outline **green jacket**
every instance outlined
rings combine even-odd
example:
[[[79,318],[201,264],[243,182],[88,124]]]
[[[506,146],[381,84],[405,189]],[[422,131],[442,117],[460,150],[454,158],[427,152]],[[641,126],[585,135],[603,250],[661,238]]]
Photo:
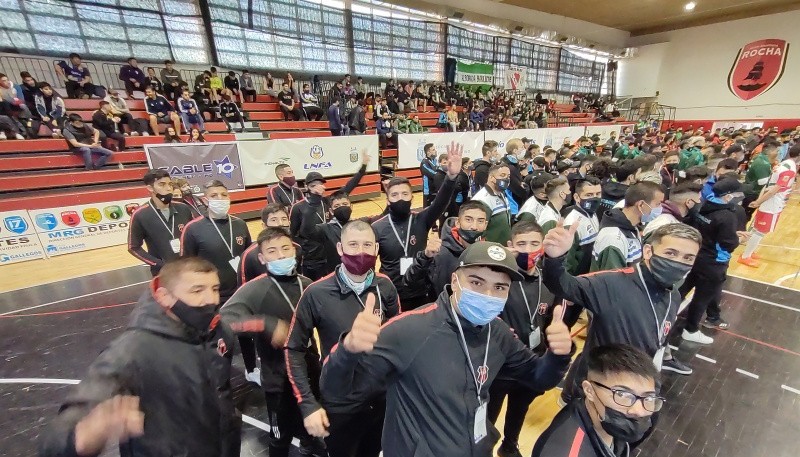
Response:
[[[422,133],[426,130],[423,127],[420,122],[416,122],[412,120],[407,122],[409,122],[409,132],[406,133]]]
[[[766,155],[760,152],[751,162],[745,176],[745,184],[747,187],[747,192],[752,195],[758,196],[763,188],[767,183],[772,173],[772,167]]]
[[[622,160],[633,159],[637,157],[641,154],[637,147],[629,148],[627,144],[621,143],[618,148],[613,157],[621,161]]]
[[[411,132],[410,132],[411,126],[411,121],[407,119],[402,119],[404,120],[399,120],[398,119],[396,128],[400,133],[413,133]]]
[[[696,147],[690,147],[689,149],[685,149],[680,151],[680,157],[678,167],[679,170],[686,170],[692,167],[702,165],[706,163],[706,157],[702,154],[700,149]]]

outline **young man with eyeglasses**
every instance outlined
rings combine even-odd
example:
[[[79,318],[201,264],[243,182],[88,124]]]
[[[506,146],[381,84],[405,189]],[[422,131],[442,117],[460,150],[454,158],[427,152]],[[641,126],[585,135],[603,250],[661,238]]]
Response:
[[[658,373],[649,356],[636,348],[621,343],[596,347],[587,353],[588,377],[582,383],[583,396],[577,398],[559,412],[536,442],[531,457],[622,457],[630,455],[630,444],[640,440],[652,426],[651,416],[663,407],[664,399],[658,395]]]

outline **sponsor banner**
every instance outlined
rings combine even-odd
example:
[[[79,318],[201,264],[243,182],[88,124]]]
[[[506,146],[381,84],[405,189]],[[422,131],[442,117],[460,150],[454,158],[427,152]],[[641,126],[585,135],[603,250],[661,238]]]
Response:
[[[172,178],[185,178],[192,187],[193,193],[201,193],[203,184],[210,180],[218,180],[225,184],[229,191],[245,190],[244,182],[237,143],[233,142],[217,142],[213,143],[165,144],[145,145],[145,150],[150,167],[168,170]]]
[[[28,211],[30,218],[34,223],[36,232],[47,256],[49,257],[117,245],[126,244],[127,240],[130,215],[137,207],[149,199],[143,198],[135,199]]]
[[[544,136],[539,134],[539,131],[544,129],[518,129],[514,130],[489,130],[484,132],[485,140],[487,141],[492,140],[498,142],[498,150],[505,154],[505,146],[508,141],[515,138],[519,139],[526,138],[530,139],[534,144],[542,144]]]
[[[609,138],[612,131],[616,132],[617,138],[621,138],[621,133],[626,126],[632,130],[636,127],[632,124],[617,124],[613,125],[586,126],[586,131],[585,136],[590,137],[596,134],[599,135],[600,139],[599,144],[604,145]]]
[[[248,186],[271,184],[277,181],[274,170],[277,165],[286,163],[292,167],[297,180],[303,180],[310,171],[318,172],[327,177],[351,175],[356,173],[361,164],[363,151],[366,150],[370,156],[370,161],[367,167],[368,172],[378,172],[379,155],[377,135],[352,135],[354,136],[291,139],[244,141],[239,143],[239,156],[243,170],[244,183]]]
[[[463,153],[463,157],[468,157],[474,160],[482,157],[482,148],[484,141],[484,132],[449,132],[445,133],[403,134],[398,135],[398,169],[418,168],[422,159],[424,158],[424,146],[428,143],[433,143],[436,148],[437,154],[446,153],[447,147],[452,143],[462,144],[464,148]]]
[[[25,210],[17,210],[19,211],[0,212],[0,266],[30,260],[45,258],[44,250],[37,236],[35,227],[32,222],[31,218]]]
[[[476,63],[472,64],[468,64],[461,62],[457,62],[456,77],[455,84],[462,86],[483,86],[487,88],[492,86],[494,83],[494,68],[492,64]]]
[[[760,121],[719,121],[713,123],[711,131],[713,132],[717,129],[731,129],[735,130],[744,129],[763,128],[764,123]]]
[[[585,134],[585,127],[581,126],[575,126],[571,127],[549,128],[536,129],[538,135],[540,136],[541,142],[536,142],[543,147],[546,146],[551,146],[557,149],[562,147],[565,139],[568,139],[570,144],[575,143],[579,138]]]
[[[509,66],[505,72],[504,88],[512,90],[525,90],[527,86],[527,70],[525,67],[515,66]]]
[[[740,99],[746,101],[753,99],[766,92],[779,82],[784,72],[789,45],[785,40],[775,39],[764,39],[745,44],[739,51],[735,58],[728,76],[728,87],[731,93]]]

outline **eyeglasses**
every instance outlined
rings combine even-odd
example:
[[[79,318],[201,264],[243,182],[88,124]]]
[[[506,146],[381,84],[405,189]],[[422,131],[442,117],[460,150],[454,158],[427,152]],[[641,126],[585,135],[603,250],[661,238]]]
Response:
[[[612,388],[595,381],[589,381],[596,385],[612,392],[612,398],[615,403],[624,407],[633,407],[637,401],[641,401],[644,409],[650,412],[657,412],[662,409],[665,399],[662,397],[654,395],[640,396],[626,390]]]

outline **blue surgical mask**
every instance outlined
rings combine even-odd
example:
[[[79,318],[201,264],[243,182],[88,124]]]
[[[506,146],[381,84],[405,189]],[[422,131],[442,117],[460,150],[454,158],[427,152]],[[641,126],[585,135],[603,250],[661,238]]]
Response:
[[[461,292],[457,302],[459,311],[462,316],[471,323],[476,326],[482,326],[487,324],[499,316],[505,306],[506,299],[482,294],[462,287],[457,275],[456,282]]]
[[[296,257],[293,256],[282,259],[271,261],[267,263],[267,269],[270,274],[277,276],[285,276],[289,275],[295,271],[296,265]]]
[[[641,218],[641,222],[645,225],[652,221],[662,214],[663,210],[663,207],[659,205],[655,208],[652,208],[650,213],[646,215],[643,214]]]

